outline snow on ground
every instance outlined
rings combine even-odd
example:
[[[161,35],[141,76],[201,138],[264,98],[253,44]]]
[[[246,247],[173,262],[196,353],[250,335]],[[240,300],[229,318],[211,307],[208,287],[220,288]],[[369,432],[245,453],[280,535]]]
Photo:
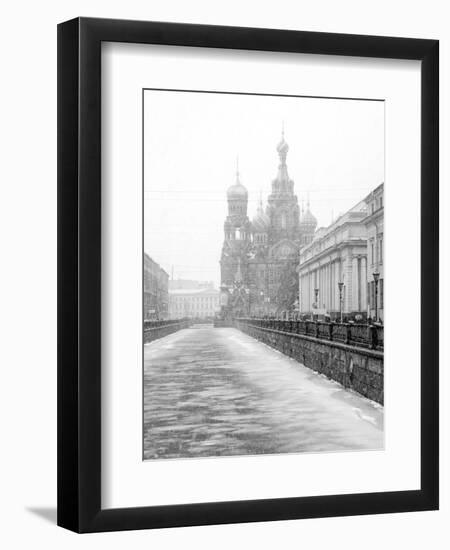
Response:
[[[383,423],[383,408],[331,381],[236,329],[202,326],[182,330],[146,345],[144,349],[144,458],[164,458],[309,452],[382,449],[384,444]]]

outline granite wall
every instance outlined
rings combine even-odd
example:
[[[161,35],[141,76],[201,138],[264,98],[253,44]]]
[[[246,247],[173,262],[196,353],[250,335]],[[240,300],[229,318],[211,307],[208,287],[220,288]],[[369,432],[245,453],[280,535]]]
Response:
[[[380,404],[384,404],[384,375],[383,352],[379,351],[321,339],[315,337],[254,326],[243,321],[236,320],[235,325],[238,329],[251,336],[293,358],[305,366],[330,378],[368,398]]]
[[[148,343],[152,341],[160,338],[184,328],[188,328],[191,324],[189,320],[185,320],[178,322],[168,321],[166,325],[164,322],[155,322],[154,325],[159,325],[150,327],[148,321],[144,325],[144,343]]]

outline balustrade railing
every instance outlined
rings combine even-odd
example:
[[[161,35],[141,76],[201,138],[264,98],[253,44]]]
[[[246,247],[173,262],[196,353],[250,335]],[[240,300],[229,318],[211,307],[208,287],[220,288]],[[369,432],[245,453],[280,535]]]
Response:
[[[170,326],[182,323],[186,323],[189,321],[186,319],[171,319],[169,320],[144,320],[144,331],[147,330],[159,328],[167,326]]]
[[[191,321],[188,319],[172,319],[168,320],[144,320],[144,343],[148,343],[154,340],[170,334],[177,331],[181,329],[187,328],[191,325]]]
[[[381,325],[377,325],[346,323],[337,323],[317,321],[296,321],[273,319],[243,318],[238,318],[236,323],[242,323],[252,326],[265,329],[276,330],[289,333],[305,335],[324,340],[339,342],[357,347],[361,347],[383,351],[384,347],[384,327]]]

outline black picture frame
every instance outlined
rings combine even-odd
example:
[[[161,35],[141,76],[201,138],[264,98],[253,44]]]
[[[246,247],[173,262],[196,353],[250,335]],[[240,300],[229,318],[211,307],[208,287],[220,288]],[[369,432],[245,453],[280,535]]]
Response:
[[[438,509],[439,450],[438,445],[438,317],[439,95],[439,42],[434,40],[334,34],[263,29],[85,18],[77,18],[58,25],[58,525],[77,532],[89,532],[262,521],[430,510]],[[103,41],[334,55],[421,60],[421,397],[421,490],[177,505],[102,510],[101,501],[101,45]]]

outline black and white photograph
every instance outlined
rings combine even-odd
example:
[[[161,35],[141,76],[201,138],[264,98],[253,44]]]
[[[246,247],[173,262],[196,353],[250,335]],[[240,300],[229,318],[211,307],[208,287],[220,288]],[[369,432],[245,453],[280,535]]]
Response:
[[[384,343],[385,301],[384,261],[385,155],[385,101],[371,98],[342,98],[229,93],[202,90],[144,89],[142,99],[143,263],[143,460],[384,450]]]
[[[5,149],[2,159],[2,358],[1,549],[27,549],[43,544],[46,550],[150,549],[179,550],[322,550],[389,550],[398,539],[407,550],[447,550],[450,515],[450,337],[450,154],[450,24],[448,2],[334,2],[172,0],[165,2],[87,0],[36,3],[28,0],[3,4],[1,107]]]

